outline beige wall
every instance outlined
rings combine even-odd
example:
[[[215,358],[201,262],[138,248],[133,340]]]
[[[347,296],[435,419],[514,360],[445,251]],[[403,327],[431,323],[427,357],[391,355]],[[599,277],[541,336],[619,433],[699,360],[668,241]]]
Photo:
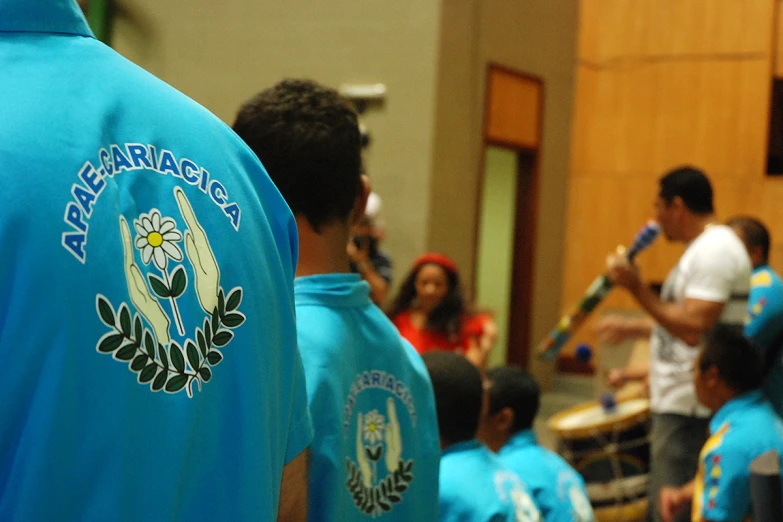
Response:
[[[386,247],[398,260],[396,275],[401,279],[410,259],[425,249],[433,122],[440,1],[402,0],[383,3],[363,0],[342,0],[338,3],[301,0],[274,2],[192,0],[185,2],[150,0],[120,0],[113,44],[118,51],[198,101],[230,124],[240,103],[259,90],[287,77],[308,77],[334,87],[344,83],[386,83],[388,98],[380,108],[369,110],[362,118],[374,139],[367,156],[368,173],[383,200],[387,229]]]
[[[539,209],[534,266],[534,292],[532,306],[531,343],[537,343],[556,322],[560,307],[562,256],[564,242],[569,156],[570,124],[576,44],[577,0],[474,0],[468,1],[445,1],[441,17],[441,37],[436,108],[432,187],[430,197],[430,228],[427,242],[430,247],[451,254],[463,269],[467,281],[471,281],[477,217],[477,192],[481,174],[482,132],[487,64],[491,62],[543,78],[545,97],[542,154],[540,160]]]

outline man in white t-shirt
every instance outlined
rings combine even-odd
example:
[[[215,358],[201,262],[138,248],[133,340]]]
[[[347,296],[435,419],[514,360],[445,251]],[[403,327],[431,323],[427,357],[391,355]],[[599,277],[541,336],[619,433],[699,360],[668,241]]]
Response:
[[[630,292],[652,320],[611,318],[603,322],[603,335],[617,340],[650,335],[650,390],[653,418],[651,438],[651,463],[649,491],[651,520],[658,522],[657,500],[660,489],[666,485],[679,486],[693,479],[697,469],[699,452],[706,439],[710,412],[698,404],[693,385],[693,369],[704,335],[718,323],[742,325],[746,311],[751,270],[751,264],[745,247],[729,227],[718,224],[714,216],[712,190],[709,180],[699,169],[684,166],[668,173],[660,179],[659,193],[655,202],[656,216],[668,241],[686,243],[686,250],[667,278],[659,296],[644,283],[636,266],[627,262],[624,256],[612,255],[608,261],[610,279]]]

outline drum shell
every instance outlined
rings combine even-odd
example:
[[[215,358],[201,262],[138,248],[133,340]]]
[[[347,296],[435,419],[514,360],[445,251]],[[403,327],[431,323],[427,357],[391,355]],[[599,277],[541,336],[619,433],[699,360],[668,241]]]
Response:
[[[599,402],[590,402],[562,412],[552,417],[548,425],[558,439],[558,452],[583,476],[598,521],[630,522],[642,519],[647,506],[646,492],[650,463],[649,440],[650,419],[649,402],[636,398],[631,413],[604,416],[600,421],[580,423],[572,421],[580,416],[588,416],[592,412],[602,412]],[[619,403],[618,409],[623,410],[623,403]]]

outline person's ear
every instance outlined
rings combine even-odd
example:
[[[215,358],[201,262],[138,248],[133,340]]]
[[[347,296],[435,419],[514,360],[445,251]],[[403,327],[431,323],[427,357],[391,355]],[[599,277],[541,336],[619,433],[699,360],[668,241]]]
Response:
[[[361,220],[365,213],[367,203],[371,190],[371,184],[368,176],[363,174],[360,176],[360,188],[355,199],[354,206],[352,210],[351,225],[357,225]]]
[[[763,250],[761,246],[754,246],[749,249],[749,256],[752,262],[754,267],[759,265],[763,263],[764,259]]]
[[[502,408],[495,416],[496,427],[504,432],[509,432],[514,423],[515,417],[514,411],[509,407]]]
[[[708,389],[713,390],[718,386],[721,381],[721,377],[717,366],[713,365],[702,372],[703,378],[705,384]]]

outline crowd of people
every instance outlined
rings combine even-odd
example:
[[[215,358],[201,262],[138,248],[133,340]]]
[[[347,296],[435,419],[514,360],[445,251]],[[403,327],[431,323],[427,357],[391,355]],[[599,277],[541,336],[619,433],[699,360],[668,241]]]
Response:
[[[5,181],[0,213],[0,292],[0,351],[4,369],[0,397],[0,520],[182,520],[345,521],[374,519],[406,521],[595,522],[585,480],[563,458],[539,445],[532,427],[540,409],[541,391],[533,377],[521,367],[486,368],[498,332],[490,314],[476,310],[463,294],[457,264],[442,253],[425,253],[415,260],[386,313],[378,305],[389,300],[392,260],[380,247],[379,200],[363,170],[361,133],[356,112],[332,89],[308,80],[285,80],[258,93],[240,107],[232,127],[95,40],[73,0],[0,1],[0,170]],[[651,520],[741,522],[751,511],[749,462],[771,449],[783,455],[783,424],[774,409],[783,405],[781,280],[768,266],[769,234],[759,221],[742,216],[722,225],[715,220],[710,182],[700,170],[685,166],[661,177],[655,208],[665,237],[689,245],[658,296],[644,283],[638,268],[619,255],[608,258],[609,278],[634,296],[650,320],[608,318],[598,327],[608,340],[650,336],[649,376],[652,414]]]

